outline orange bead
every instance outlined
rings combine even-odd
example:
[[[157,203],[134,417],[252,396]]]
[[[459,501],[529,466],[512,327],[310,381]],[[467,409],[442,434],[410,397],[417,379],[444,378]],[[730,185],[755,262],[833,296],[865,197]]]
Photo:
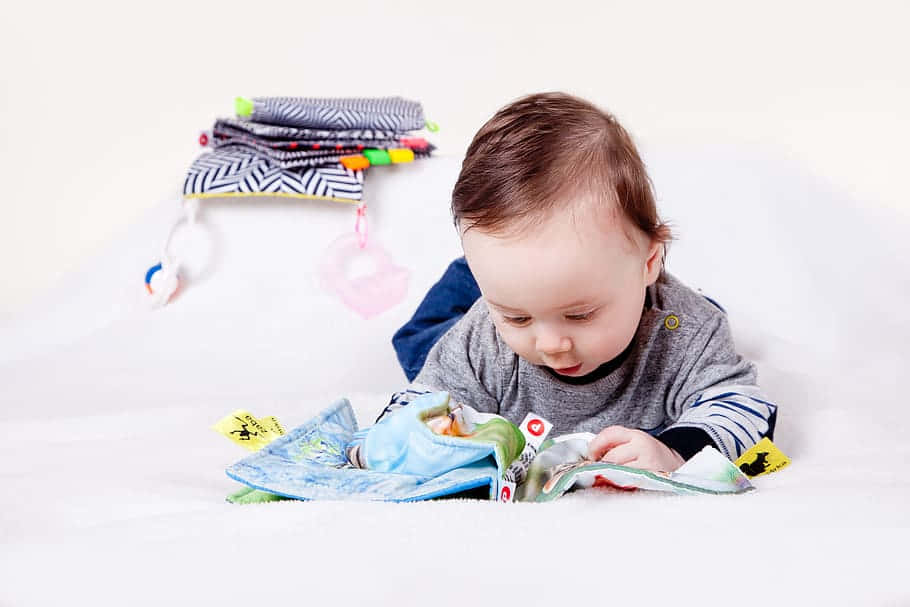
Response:
[[[364,155],[352,155],[348,156],[344,156],[339,159],[340,163],[346,168],[352,170],[361,170],[371,166],[369,161]]]

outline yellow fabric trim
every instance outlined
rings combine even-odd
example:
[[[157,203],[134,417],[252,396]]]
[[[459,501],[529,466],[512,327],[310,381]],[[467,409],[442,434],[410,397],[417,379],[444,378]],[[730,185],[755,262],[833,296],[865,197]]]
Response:
[[[218,198],[243,197],[280,197],[304,199],[324,200],[328,201],[346,203],[356,205],[360,204],[360,201],[342,198],[300,194],[285,193],[281,192],[275,193],[241,193],[235,192],[233,193],[216,193],[186,194],[182,197],[186,199],[197,198],[197,199]]]

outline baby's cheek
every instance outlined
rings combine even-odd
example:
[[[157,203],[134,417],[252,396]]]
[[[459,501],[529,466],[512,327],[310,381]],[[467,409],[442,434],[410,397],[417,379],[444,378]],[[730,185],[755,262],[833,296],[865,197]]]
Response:
[[[575,349],[584,357],[599,360],[601,364],[610,360],[622,352],[627,344],[618,345],[619,341],[609,325],[602,324],[589,327],[577,334],[574,343]]]
[[[518,329],[511,327],[502,327],[497,324],[497,328],[503,341],[517,354],[526,360],[534,364],[538,364],[536,352],[531,336],[531,332]]]
[[[601,355],[607,352],[610,348],[610,336],[607,328],[596,326],[588,326],[575,331],[572,339],[574,349],[590,356]]]

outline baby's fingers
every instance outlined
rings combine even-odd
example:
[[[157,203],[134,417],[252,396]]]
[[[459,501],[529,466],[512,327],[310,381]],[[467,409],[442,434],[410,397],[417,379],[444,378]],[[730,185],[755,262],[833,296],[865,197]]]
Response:
[[[612,464],[627,466],[636,461],[641,454],[640,448],[633,443],[626,443],[612,448],[602,455],[600,461]]]
[[[589,444],[588,449],[588,455],[591,460],[599,460],[609,451],[614,448],[629,442],[633,435],[630,429],[620,426],[610,426],[601,431]]]

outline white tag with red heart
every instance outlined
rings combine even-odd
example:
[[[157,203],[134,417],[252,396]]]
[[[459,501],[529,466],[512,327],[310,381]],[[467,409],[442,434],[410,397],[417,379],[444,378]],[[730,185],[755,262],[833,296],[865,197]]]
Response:
[[[525,437],[527,444],[531,444],[536,450],[541,445],[553,427],[552,424],[543,418],[533,413],[528,413],[519,427]]]
[[[499,501],[505,503],[511,503],[515,497],[516,483],[505,480],[500,481],[499,496]]]

